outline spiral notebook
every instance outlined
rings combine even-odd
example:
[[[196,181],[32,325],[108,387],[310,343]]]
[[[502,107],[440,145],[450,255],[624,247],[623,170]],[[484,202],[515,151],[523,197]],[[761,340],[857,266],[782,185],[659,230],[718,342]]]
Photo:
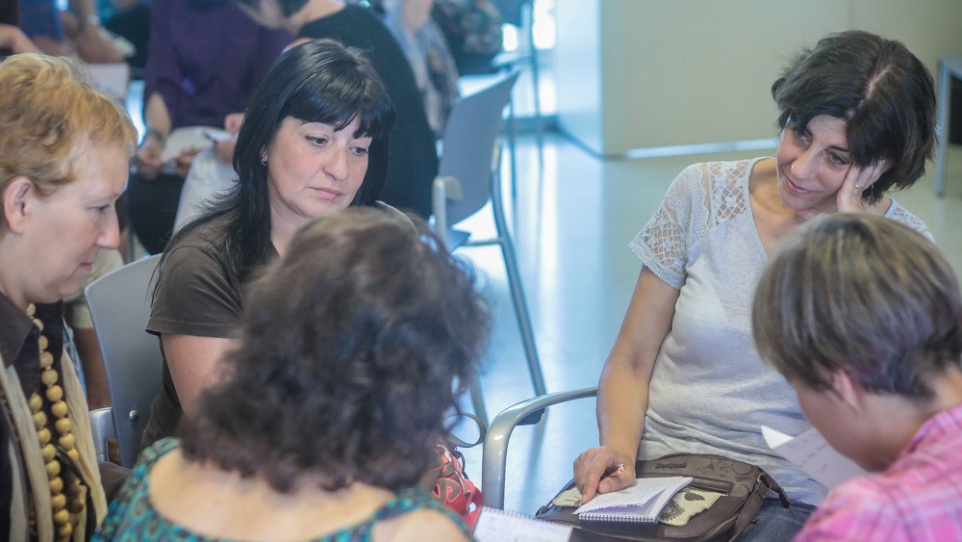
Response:
[[[572,526],[538,520],[522,514],[487,507],[483,507],[477,523],[473,532],[474,539],[478,542],[569,542],[572,531]]]
[[[581,521],[649,523],[657,521],[662,510],[675,493],[692,482],[692,477],[652,477],[638,478],[633,485],[616,492],[596,495],[590,502],[581,506],[574,512]]]

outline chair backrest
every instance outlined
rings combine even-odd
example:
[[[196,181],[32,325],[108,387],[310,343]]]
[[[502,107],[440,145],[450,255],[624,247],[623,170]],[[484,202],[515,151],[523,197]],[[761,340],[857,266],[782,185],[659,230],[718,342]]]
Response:
[[[100,345],[112,402],[112,414],[123,466],[130,467],[135,463],[140,447],[141,436],[149,416],[151,402],[161,387],[163,359],[158,338],[145,332],[151,304],[152,280],[160,255],[156,255],[126,265],[99,278],[86,287],[85,294]]]
[[[451,226],[481,209],[490,198],[492,186],[492,162],[495,152],[497,137],[503,123],[503,112],[511,97],[512,89],[518,77],[518,72],[513,72],[497,80],[488,86],[457,101],[453,107],[445,128],[438,175],[442,177],[451,176],[459,181],[463,197],[457,200],[449,199],[446,203],[447,226]]]

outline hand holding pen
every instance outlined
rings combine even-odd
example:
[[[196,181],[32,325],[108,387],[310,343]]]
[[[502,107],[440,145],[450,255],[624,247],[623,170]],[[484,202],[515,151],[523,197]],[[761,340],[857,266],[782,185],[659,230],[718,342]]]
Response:
[[[582,503],[587,503],[598,493],[608,493],[617,491],[633,483],[635,479],[634,458],[619,452],[608,446],[602,446],[583,452],[574,462],[574,473],[575,483],[582,495]]]

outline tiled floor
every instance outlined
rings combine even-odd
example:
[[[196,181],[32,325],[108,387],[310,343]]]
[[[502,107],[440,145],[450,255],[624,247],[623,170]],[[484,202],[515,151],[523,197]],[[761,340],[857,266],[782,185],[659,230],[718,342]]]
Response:
[[[515,242],[548,392],[594,386],[616,335],[641,264],[627,248],[627,244],[655,210],[670,182],[685,165],[699,161],[743,158],[771,153],[775,150],[615,161],[598,160],[559,135],[547,134],[540,152],[532,136],[519,138],[517,199],[506,204],[512,217]],[[531,514],[571,477],[571,462],[582,449],[597,444],[593,399],[553,408],[542,425],[518,428],[509,449],[505,508]],[[499,253],[495,247],[461,250],[487,272],[486,287],[494,304],[496,325],[481,383],[490,417],[508,406],[533,395]],[[924,219],[957,272],[962,269],[962,237],[957,233],[962,225],[962,149],[951,149],[947,197],[935,199],[931,171],[910,190],[894,196],[911,211]],[[472,479],[480,481],[481,452],[476,448],[467,451],[467,470]],[[484,211],[469,220],[471,229],[490,230],[490,214]]]

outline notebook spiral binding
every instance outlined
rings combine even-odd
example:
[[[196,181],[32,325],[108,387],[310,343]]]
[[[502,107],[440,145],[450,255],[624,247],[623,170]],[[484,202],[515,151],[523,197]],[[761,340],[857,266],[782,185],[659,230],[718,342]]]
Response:
[[[633,523],[654,523],[658,521],[657,517],[632,516],[616,514],[606,514],[584,513],[579,515],[579,520],[585,522],[610,522]]]

